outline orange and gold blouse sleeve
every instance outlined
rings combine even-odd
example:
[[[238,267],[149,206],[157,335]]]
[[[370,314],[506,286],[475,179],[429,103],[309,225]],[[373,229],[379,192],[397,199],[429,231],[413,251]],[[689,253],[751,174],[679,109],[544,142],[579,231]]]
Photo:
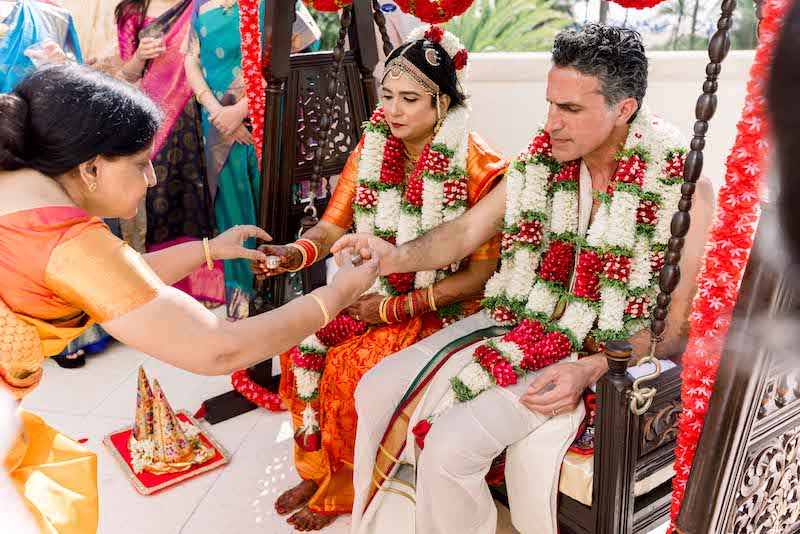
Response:
[[[469,177],[468,186],[468,199],[470,208],[479,202],[495,186],[500,182],[509,163],[501,154],[490,146],[477,133],[471,133],[467,164],[467,169]],[[499,234],[475,250],[469,257],[470,261],[491,260],[500,259],[500,246],[501,238]]]
[[[329,202],[328,206],[323,214],[322,219],[335,225],[343,229],[349,229],[352,225],[354,216],[353,203],[356,192],[359,160],[364,141],[363,136],[355,150],[350,154],[344,168],[339,177],[338,182]]]
[[[146,263],[140,254],[112,234],[105,225],[92,225],[61,242],[51,254],[45,273],[45,282],[48,288],[60,297],[86,313],[98,323],[102,323],[125,314],[155,298],[164,284]]]

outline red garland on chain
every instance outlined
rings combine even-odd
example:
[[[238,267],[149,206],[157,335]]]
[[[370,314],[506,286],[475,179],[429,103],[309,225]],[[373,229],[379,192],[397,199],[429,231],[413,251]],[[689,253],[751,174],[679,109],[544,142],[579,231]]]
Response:
[[[697,279],[698,292],[694,300],[690,321],[691,334],[686,352],[683,357],[682,390],[683,412],[680,417],[673,488],[670,531],[674,531],[674,522],[679,512],[707,411],[724,343],[752,245],[759,212],[758,207],[767,150],[767,124],[764,92],[774,49],[784,16],[790,4],[787,0],[768,0],[763,8],[763,18],[760,28],[760,40],[751,69],[747,95],[734,146],[728,158],[725,184],[719,192],[715,221],[712,227],[703,267]]]
[[[474,0],[396,0],[396,3],[401,10],[406,13],[414,16],[426,23],[437,24],[446,22],[452,18],[465,12],[472,4]]]
[[[611,1],[619,5],[624,8],[630,8],[642,10],[642,9],[651,8],[663,2],[665,0],[606,0]]]
[[[239,0],[240,26],[242,60],[241,65],[243,74],[254,143],[260,167],[262,158],[265,102],[265,86],[262,71],[264,61],[269,61],[266,57],[262,58],[261,43],[261,30],[259,22],[259,11],[260,0]]]

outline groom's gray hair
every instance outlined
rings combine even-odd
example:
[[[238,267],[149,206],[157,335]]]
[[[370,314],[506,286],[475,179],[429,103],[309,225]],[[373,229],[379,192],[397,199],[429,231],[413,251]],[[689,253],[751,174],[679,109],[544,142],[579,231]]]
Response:
[[[648,62],[641,36],[638,32],[606,25],[590,24],[579,30],[571,29],[563,30],[556,36],[552,52],[552,61],[555,66],[562,68],[570,67],[585,75],[598,77],[601,85],[600,91],[610,107],[627,98],[633,98],[637,100],[640,110],[647,88]],[[632,116],[631,121],[635,118],[636,113]]]

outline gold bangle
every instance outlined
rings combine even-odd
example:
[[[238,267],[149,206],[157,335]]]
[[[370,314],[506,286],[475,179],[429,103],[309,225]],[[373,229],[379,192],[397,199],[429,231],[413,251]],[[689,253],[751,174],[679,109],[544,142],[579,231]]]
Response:
[[[208,89],[203,89],[201,90],[195,94],[196,99],[198,103],[202,104],[200,101],[201,97],[207,92],[208,92]]]
[[[206,236],[203,240],[203,244],[206,262],[206,265],[209,271],[214,269],[214,265],[210,250],[209,240]]]
[[[330,317],[328,309],[326,305],[322,299],[312,293],[309,293],[308,296],[315,300],[319,306],[323,313],[324,317],[324,326],[330,323]]]
[[[432,311],[438,311],[436,305],[434,296],[433,285],[432,285],[428,287],[428,296],[429,304],[431,308]]]
[[[384,298],[381,302],[379,308],[379,312],[381,320],[386,324],[389,324],[389,321],[387,317],[387,310],[386,310],[389,300],[389,298]]]
[[[293,243],[289,243],[291,244],[286,245],[287,247],[294,248],[300,251],[302,259],[301,263],[299,267],[295,269],[285,269],[289,272],[297,272],[301,270],[306,266],[307,260],[307,253],[302,247],[297,245]]]

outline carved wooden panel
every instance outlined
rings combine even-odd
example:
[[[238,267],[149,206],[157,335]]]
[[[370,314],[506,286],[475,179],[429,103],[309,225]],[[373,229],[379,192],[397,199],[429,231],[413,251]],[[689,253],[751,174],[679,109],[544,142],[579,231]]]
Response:
[[[331,64],[329,63],[322,68],[318,65],[299,69],[291,76],[297,85],[297,118],[296,165],[294,181],[298,182],[312,177],[314,155],[319,143],[319,127],[323,112]],[[344,165],[350,152],[356,147],[360,138],[360,119],[364,113],[355,113],[354,107],[364,107],[353,102],[353,88],[350,84],[352,80],[358,80],[356,63],[350,58],[346,58],[340,73],[339,90],[333,102],[333,113],[327,155],[323,165],[323,174],[337,173]]]
[[[773,417],[782,410],[788,408],[794,408],[794,406],[800,399],[800,382],[795,371],[791,371],[776,367],[770,374],[770,378],[766,382],[762,391],[761,400],[761,405],[757,417],[759,421],[769,417]]]
[[[662,445],[670,442],[676,439],[678,434],[678,418],[682,410],[682,406],[679,400],[674,400],[662,406],[655,411],[648,412],[644,417],[644,421],[642,425],[640,447],[640,457],[656,449]]]
[[[736,512],[727,531],[738,534],[762,533],[767,534],[788,532],[792,526],[800,520],[800,479],[798,475],[797,455],[800,444],[800,425],[771,440],[749,456],[743,475],[736,500]]]

